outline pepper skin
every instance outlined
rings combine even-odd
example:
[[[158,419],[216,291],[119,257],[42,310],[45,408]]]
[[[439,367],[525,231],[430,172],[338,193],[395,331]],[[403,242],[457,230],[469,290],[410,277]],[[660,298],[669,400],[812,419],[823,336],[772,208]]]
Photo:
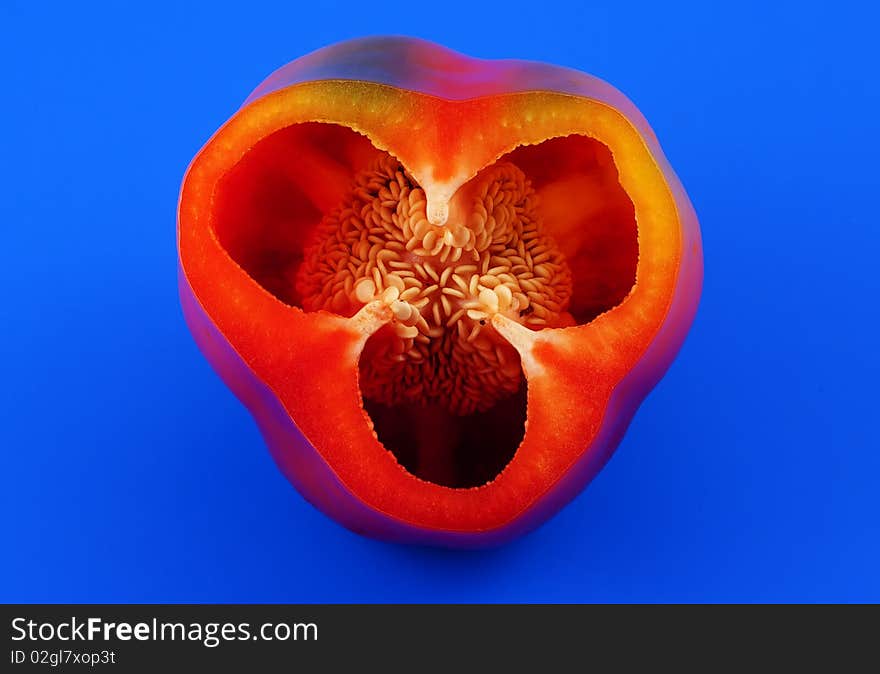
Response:
[[[196,342],[221,377],[253,414],[279,468],[307,500],[355,532],[387,540],[458,547],[496,545],[538,526],[580,492],[609,459],[641,401],[667,370],[684,339],[697,307],[703,279],[699,222],[646,120],[622,94],[601,80],[569,69],[529,62],[476,60],[423,41],[405,38],[369,38],[332,45],[292,62],[270,75],[198,153],[183,179],[178,212],[179,288],[184,314]]]

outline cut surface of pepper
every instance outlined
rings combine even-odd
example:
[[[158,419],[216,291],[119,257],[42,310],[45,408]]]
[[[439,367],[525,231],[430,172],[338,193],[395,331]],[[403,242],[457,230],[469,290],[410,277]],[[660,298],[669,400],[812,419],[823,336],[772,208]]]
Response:
[[[609,459],[640,402],[664,373],[681,346],[696,310],[703,273],[699,229],[692,207],[645,120],[623,95],[595,77],[545,64],[471,59],[433,44],[406,38],[368,38],[334,45],[294,61],[270,76],[197,155],[184,178],[178,214],[179,278],[183,310],[197,342],[219,374],[254,415],[281,470],[310,502],[354,531],[391,540],[460,546],[503,542],[538,525],[579,492]]]

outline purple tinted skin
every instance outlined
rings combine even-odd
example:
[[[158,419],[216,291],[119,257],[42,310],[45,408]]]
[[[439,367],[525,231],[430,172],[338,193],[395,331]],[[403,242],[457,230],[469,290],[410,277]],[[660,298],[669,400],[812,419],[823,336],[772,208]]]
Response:
[[[184,314],[197,343],[220,376],[254,416],[274,458],[285,476],[312,505],[353,531],[389,541],[458,547],[480,547],[500,544],[536,528],[579,494],[604,466],[620,442],[640,403],[666,372],[681,347],[696,311],[703,281],[702,249],[697,218],[690,202],[646,120],[625,96],[603,81],[580,72],[546,64],[518,61],[487,61],[472,59],[423,40],[395,37],[352,40],[321,49],[281,67],[256,88],[244,105],[283,88],[312,80],[356,80],[376,82],[452,100],[460,100],[504,93],[535,91],[563,92],[602,102],[625,116],[641,135],[667,181],[682,224],[682,254],[673,297],[665,320],[636,366],[618,384],[611,395],[600,430],[578,460],[542,497],[505,525],[481,532],[430,529],[414,525],[376,509],[354,496],[291,419],[273,392],[253,373],[200,305],[183,271],[179,268],[179,288]]]

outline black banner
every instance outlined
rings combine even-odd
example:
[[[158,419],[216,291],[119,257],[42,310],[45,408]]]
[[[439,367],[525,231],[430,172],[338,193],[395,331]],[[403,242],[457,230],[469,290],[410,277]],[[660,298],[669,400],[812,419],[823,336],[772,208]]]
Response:
[[[833,619],[822,609],[688,608],[616,606],[296,605],[4,605],[2,609],[6,646],[1,671],[102,671],[107,672],[206,671],[217,666],[224,671],[336,671],[354,665],[382,671],[417,671],[447,667],[454,672],[475,670],[478,665],[497,671],[502,664],[535,667],[541,672],[570,671],[612,665],[614,671],[644,666],[646,657],[652,666],[721,657],[728,662],[753,662],[750,655],[760,652],[763,664],[770,664],[775,651],[789,664],[793,655],[807,653],[821,643],[831,645]],[[871,630],[866,626],[845,634],[848,649],[868,645]],[[805,620],[804,610],[824,612]]]

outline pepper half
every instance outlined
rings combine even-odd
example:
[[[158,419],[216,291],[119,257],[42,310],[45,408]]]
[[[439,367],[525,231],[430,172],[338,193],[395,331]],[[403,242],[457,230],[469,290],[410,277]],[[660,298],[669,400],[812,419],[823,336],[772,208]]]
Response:
[[[569,69],[531,62],[475,60],[422,40],[370,37],[329,46],[286,65],[267,78],[194,158],[183,181],[178,212],[179,286],[184,314],[197,343],[222,378],[253,414],[277,463],[303,497],[353,531],[388,540],[455,546],[495,545],[536,527],[581,491],[613,453],[640,402],[663,375],[680,347],[696,311],[702,280],[702,254],[697,216],[645,119],[621,93],[601,80]]]

